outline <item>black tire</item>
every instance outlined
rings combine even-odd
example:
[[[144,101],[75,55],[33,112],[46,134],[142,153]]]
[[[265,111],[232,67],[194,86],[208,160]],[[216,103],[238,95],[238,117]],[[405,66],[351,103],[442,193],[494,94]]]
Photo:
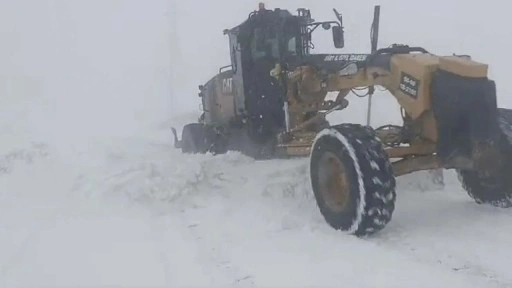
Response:
[[[191,123],[184,126],[182,132],[181,148],[183,153],[192,154],[204,154],[208,152],[210,147],[206,128],[203,124],[199,123]]]
[[[498,111],[498,122],[500,134],[499,137],[499,154],[502,161],[495,165],[500,165],[498,169],[494,169],[495,173],[491,175],[483,175],[480,171],[472,170],[457,170],[458,177],[463,187],[471,198],[478,204],[486,204],[503,208],[508,208],[512,207],[512,178],[510,174],[512,170],[512,110],[500,108]]]
[[[310,160],[310,173],[312,188],[320,211],[328,224],[335,229],[339,230],[358,236],[370,235],[384,228],[390,221],[395,208],[396,194],[396,183],[391,164],[381,142],[372,128],[355,124],[342,124],[322,130],[317,136],[313,145]],[[343,173],[337,173],[331,176],[345,177],[347,185],[345,190],[340,185],[329,192],[338,195],[345,195],[348,199],[343,207],[334,207],[330,204],[332,199],[327,194],[324,186],[329,181],[325,181],[324,176],[332,180],[328,175],[330,170],[326,170],[326,160],[342,163],[345,169]]]

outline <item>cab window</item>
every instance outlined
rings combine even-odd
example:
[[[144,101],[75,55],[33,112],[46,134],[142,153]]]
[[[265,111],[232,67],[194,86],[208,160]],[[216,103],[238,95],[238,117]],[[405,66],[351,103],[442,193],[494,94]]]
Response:
[[[251,51],[253,59],[256,60],[267,57],[279,58],[279,42],[277,37],[277,33],[271,29],[255,28],[253,36],[251,43]]]

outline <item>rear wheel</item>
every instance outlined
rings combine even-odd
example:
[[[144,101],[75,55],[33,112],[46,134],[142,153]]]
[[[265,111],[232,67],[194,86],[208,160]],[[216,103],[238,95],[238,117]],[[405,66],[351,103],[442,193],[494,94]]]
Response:
[[[184,126],[182,132],[181,148],[183,153],[198,154],[203,154],[209,151],[210,145],[210,141],[208,140],[207,129],[203,124],[199,123],[191,123]]]
[[[395,189],[396,183],[391,164],[383,147],[372,128],[354,124],[342,124],[322,130],[317,136],[312,148],[310,163],[310,172],[312,187],[320,211],[329,225],[335,229],[359,236],[372,234],[384,228],[391,219],[395,206],[396,194]]]
[[[512,170],[512,110],[500,108],[498,116],[498,123],[500,130],[500,135],[498,147],[500,158],[504,160],[494,164],[500,166],[496,169],[493,169],[494,173],[488,175],[476,170],[457,170],[458,177],[463,187],[471,198],[478,204],[489,204],[497,207],[508,208],[512,207],[512,177],[509,175]]]

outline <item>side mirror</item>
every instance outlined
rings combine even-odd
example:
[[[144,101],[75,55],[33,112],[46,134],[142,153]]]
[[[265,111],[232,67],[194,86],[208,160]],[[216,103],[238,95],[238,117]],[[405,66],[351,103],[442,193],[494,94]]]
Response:
[[[201,99],[204,95],[203,90],[204,92],[204,85],[198,85],[198,87],[200,91],[198,94],[198,95]]]
[[[344,48],[344,32],[342,27],[338,26],[333,26],[332,29],[334,45],[337,48]]]

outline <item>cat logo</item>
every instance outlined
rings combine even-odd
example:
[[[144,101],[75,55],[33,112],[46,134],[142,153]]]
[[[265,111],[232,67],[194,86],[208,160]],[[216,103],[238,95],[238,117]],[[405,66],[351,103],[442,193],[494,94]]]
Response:
[[[231,94],[232,92],[232,78],[226,78],[222,80],[222,92],[225,94]]]

